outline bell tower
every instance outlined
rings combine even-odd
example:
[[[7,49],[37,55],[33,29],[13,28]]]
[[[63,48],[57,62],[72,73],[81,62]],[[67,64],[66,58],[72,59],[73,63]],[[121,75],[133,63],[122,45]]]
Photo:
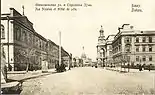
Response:
[[[98,65],[103,66],[104,66],[105,62],[106,52],[105,44],[106,46],[106,40],[104,35],[104,31],[102,26],[101,24],[101,29],[99,31],[100,34],[98,38],[97,51],[97,59],[96,57]]]
[[[104,31],[102,25],[101,26],[100,32],[99,30],[100,36],[98,38],[98,44],[105,44],[105,40]]]
[[[101,28],[99,32],[100,32],[100,36],[104,36],[104,31],[102,26],[101,24]]]

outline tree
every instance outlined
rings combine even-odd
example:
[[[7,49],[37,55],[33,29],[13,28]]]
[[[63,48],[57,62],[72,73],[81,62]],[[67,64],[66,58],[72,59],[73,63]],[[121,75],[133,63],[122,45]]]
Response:
[[[28,72],[30,63],[30,58],[33,56],[35,56],[35,49],[31,48],[30,49],[28,48],[25,53],[25,51],[22,52],[22,56],[23,54],[27,59],[28,57],[27,61],[28,59],[26,66],[26,72]]]

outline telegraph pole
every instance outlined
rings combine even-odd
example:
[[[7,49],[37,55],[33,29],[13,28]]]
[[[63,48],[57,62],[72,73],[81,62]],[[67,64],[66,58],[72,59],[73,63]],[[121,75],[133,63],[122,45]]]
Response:
[[[1,46],[1,26],[0,26],[0,46]],[[2,55],[0,56],[0,70],[2,72],[2,69],[1,69],[1,57]],[[0,6],[0,16],[1,16],[1,6]],[[1,47],[0,47],[0,54],[3,54],[1,53]],[[0,17],[0,24],[1,24],[1,17]],[[0,5],[1,5],[1,0],[0,0]],[[0,86],[0,91],[2,91]],[[1,73],[0,76],[2,77]],[[1,81],[1,78],[0,78],[0,81]],[[1,85],[0,85],[1,86]]]
[[[59,67],[61,64],[61,32],[59,32]]]
[[[10,57],[9,59],[10,55],[9,57],[9,17],[7,15],[7,22],[8,20],[7,25],[7,38],[8,42],[7,40],[8,44],[7,42],[8,46],[8,67],[10,65],[9,61]]]

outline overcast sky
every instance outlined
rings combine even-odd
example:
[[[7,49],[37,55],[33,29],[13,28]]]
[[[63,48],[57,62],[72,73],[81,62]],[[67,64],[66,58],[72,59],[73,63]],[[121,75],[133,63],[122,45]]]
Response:
[[[116,30],[123,24],[130,24],[134,26],[134,28],[144,30],[155,30],[155,0],[1,0],[2,2],[2,13],[6,13],[9,12],[9,8],[12,7],[14,8],[22,14],[22,5],[24,5],[25,9],[25,14],[28,18],[34,25],[34,29],[40,34],[46,38],[50,39],[56,43],[57,44],[59,44],[58,33],[60,30],[62,33],[62,45],[66,51],[73,54],[73,56],[81,56],[82,51],[82,47],[84,46],[86,54],[91,58],[94,60],[96,59],[97,51],[96,47],[97,43],[97,39],[99,35],[100,26],[103,25],[104,33],[106,37],[111,34],[115,34],[119,31]],[[58,4],[58,3],[62,4],[67,3],[78,4],[82,4],[87,3],[92,5],[92,7],[76,7],[78,11],[68,11],[70,12],[64,11],[35,11],[35,5],[36,3],[43,4]],[[132,4],[139,4],[143,12],[131,12],[132,7]]]

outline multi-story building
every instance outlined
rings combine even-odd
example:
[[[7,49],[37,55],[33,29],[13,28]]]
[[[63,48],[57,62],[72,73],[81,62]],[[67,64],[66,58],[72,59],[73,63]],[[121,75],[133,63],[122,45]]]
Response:
[[[12,66],[12,70],[23,70],[27,68],[25,67],[29,67],[29,69],[37,68],[38,69],[40,68],[41,70],[41,64],[42,60],[45,60],[47,55],[46,46],[47,43],[46,39],[36,32],[35,31],[33,27],[33,23],[30,22],[26,16],[22,15],[13,8],[10,8],[10,13],[2,14],[2,21],[1,21],[4,26],[6,26],[5,31],[5,36],[2,40],[3,45],[4,43],[4,47],[6,54],[6,56],[8,64]]]
[[[67,51],[66,52],[62,46],[61,51],[61,53],[62,61],[68,68],[71,63],[70,59],[71,61],[71,56]]]
[[[119,31],[116,35],[112,43],[113,53],[113,57],[115,65],[116,64],[128,63],[132,65],[141,64],[143,65],[144,63],[145,65],[154,64],[155,66],[155,35],[155,31],[146,31],[134,30],[133,26],[131,26],[128,24],[124,24],[120,29],[119,27]]]
[[[100,36],[98,38],[97,51],[97,64],[101,66],[105,65],[106,53],[106,39],[105,39],[103,27],[101,25],[101,28],[99,32],[100,32]]]
[[[118,66],[130,64],[131,66],[139,64],[144,65],[151,65],[149,64],[155,65],[155,31],[145,31],[135,30],[132,25],[127,24],[123,24],[121,28],[118,28],[119,32],[115,35],[110,35],[105,39],[103,38],[105,38],[103,34],[104,32],[102,28],[101,28],[100,32],[100,36],[98,37],[97,54],[97,60],[98,64],[103,64],[104,62],[106,66],[113,65],[118,65]]]
[[[54,68],[55,64],[57,64],[59,61],[58,51],[59,49],[58,45],[56,45],[53,41],[49,40],[48,41],[48,53],[47,51],[48,59],[48,64],[49,62],[48,68]]]
[[[106,47],[105,45],[106,49],[106,56],[105,65],[108,66],[112,66],[113,62],[113,58],[112,47],[112,42],[114,39],[115,35],[109,35],[106,39]]]
[[[58,46],[45,38],[36,32],[33,27],[33,23],[31,23],[25,15],[22,15],[17,11],[13,8],[10,8],[10,13],[5,13],[1,15],[2,19],[1,23],[1,29],[2,37],[1,37],[3,45],[4,45],[4,50],[6,54],[6,59],[8,66],[12,66],[12,70],[25,70],[28,68],[29,70],[40,69],[41,69],[42,63],[42,61],[48,61],[49,63],[49,68],[54,67],[53,64],[57,62],[58,62]],[[62,51],[63,56],[65,56],[68,54],[63,48]]]

